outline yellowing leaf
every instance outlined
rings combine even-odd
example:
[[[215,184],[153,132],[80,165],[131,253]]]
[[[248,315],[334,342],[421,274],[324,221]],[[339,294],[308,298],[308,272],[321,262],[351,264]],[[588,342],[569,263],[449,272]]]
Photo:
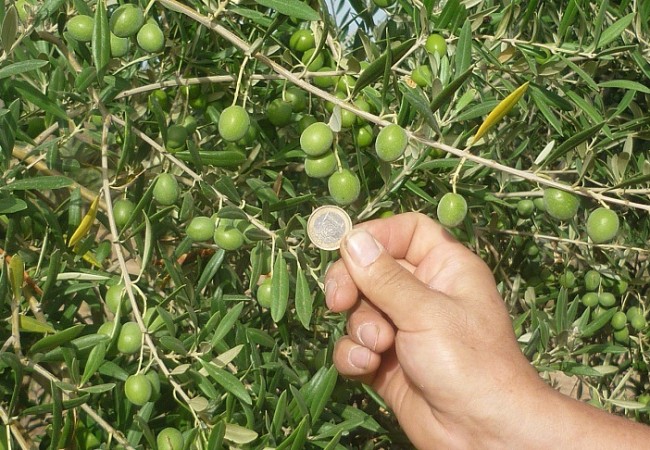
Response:
[[[24,281],[24,272],[25,266],[22,257],[16,253],[11,259],[9,263],[9,272],[10,276],[9,279],[14,297],[17,300],[21,298]]]
[[[477,142],[486,132],[506,115],[511,110],[524,94],[529,86],[529,82],[526,82],[510,94],[497,105],[490,113],[479,128],[473,138],[472,142]]]
[[[99,196],[97,196],[92,203],[88,212],[83,218],[81,222],[70,238],[68,243],[69,247],[73,247],[83,239],[88,233],[91,227],[95,220],[99,202]]]
[[[98,268],[101,268],[102,266],[97,260],[93,254],[90,251],[85,253],[82,258],[83,258],[83,260],[94,266]]]

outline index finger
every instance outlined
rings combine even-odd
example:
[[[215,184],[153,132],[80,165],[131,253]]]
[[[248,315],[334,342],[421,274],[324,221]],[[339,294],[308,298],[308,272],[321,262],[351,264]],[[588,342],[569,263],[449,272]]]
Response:
[[[382,219],[372,220],[356,226],[362,228],[370,233],[388,252],[394,259],[403,259],[414,266],[418,267],[432,251],[440,255],[461,251],[471,253],[460,243],[440,224],[422,213],[409,212]]]
[[[388,218],[369,221],[356,226],[369,232],[386,250],[393,258],[403,260],[415,268],[414,275],[429,286],[451,296],[463,295],[465,287],[469,288],[478,284],[493,283],[492,274],[484,261],[458,241],[441,225],[424,214],[412,212],[396,215]],[[474,274],[473,279],[465,283],[459,283],[458,276],[469,272]]]

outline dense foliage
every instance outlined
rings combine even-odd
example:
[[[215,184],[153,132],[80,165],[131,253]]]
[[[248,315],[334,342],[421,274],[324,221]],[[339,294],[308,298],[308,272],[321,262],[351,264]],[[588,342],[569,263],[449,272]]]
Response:
[[[413,210],[437,217],[492,267],[523,350],[543,377],[602,408],[648,421],[648,254],[650,174],[650,2],[595,0],[421,0],[327,2],[292,0],[228,2],[157,0],[107,5],[105,0],[11,0],[0,5],[0,328],[0,448],[328,448],[403,448],[409,445],[382,400],[367,388],[340,378],[331,364],[332,345],[344,331],[344,317],[326,311],[321,279],[337,252],[320,251],[310,244],[305,228],[310,211],[323,204],[342,204],[355,222]],[[376,149],[373,138],[386,129]]]

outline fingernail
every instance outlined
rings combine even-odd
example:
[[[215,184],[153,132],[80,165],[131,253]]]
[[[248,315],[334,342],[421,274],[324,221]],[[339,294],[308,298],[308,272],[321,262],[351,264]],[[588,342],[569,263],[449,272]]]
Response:
[[[353,366],[359,369],[366,369],[369,364],[371,353],[367,348],[360,346],[356,346],[349,351],[348,358],[349,363]]]
[[[357,332],[359,340],[363,343],[363,345],[374,351],[375,351],[377,344],[378,340],[379,330],[378,326],[372,323],[365,323],[359,327]]]
[[[375,239],[367,232],[363,230],[354,230],[349,236],[346,241],[346,247],[354,263],[362,267],[366,267],[373,263],[379,256],[381,251]]]
[[[325,285],[324,289],[325,291],[325,295],[326,303],[329,309],[332,310],[334,309],[336,303],[335,300],[335,295],[337,287],[337,282],[333,280],[328,280]]]

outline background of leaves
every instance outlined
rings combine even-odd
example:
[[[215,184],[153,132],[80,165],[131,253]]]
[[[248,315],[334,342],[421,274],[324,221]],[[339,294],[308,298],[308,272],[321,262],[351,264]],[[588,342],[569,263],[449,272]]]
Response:
[[[3,240],[0,294],[2,349],[0,356],[0,446],[10,441],[24,448],[81,448],[112,447],[155,448],[155,433],[166,426],[178,426],[195,448],[218,448],[223,445],[248,448],[394,448],[408,445],[379,398],[366,389],[338,378],[330,362],[332,344],[343,331],[342,317],[326,312],[319,283],[334,254],[316,251],[305,238],[305,221],[313,207],[329,202],[325,183],[304,176],[297,123],[276,130],[263,115],[267,104],[293,83],[310,93],[310,112],[321,120],[331,120],[324,101],[335,102],[333,124],[342,109],[357,109],[316,87],[286,43],[296,27],[313,27],[320,50],[330,52],[333,69],[358,77],[354,99],[361,94],[373,109],[361,115],[374,124],[399,123],[410,131],[412,144],[404,159],[391,165],[379,162],[372,152],[358,148],[349,129],[338,133],[339,158],[362,177],[362,197],[347,209],[356,222],[387,212],[418,210],[431,215],[457,172],[457,190],[468,199],[470,215],[454,233],[493,267],[524,352],[551,383],[568,374],[576,391],[600,407],[647,422],[647,330],[632,330],[629,342],[615,342],[608,322],[614,310],[594,312],[580,304],[584,273],[593,267],[603,275],[602,290],[615,292],[619,308],[647,307],[647,268],[650,94],[649,1],[399,1],[383,15],[361,0],[328,12],[324,4],[274,0],[234,3],[162,0],[141,4],[163,29],[168,43],[163,53],[148,56],[132,44],[128,58],[111,61],[98,29],[94,47],[66,38],[65,21],[77,12],[103,15],[102,3],[56,0],[2,3],[0,71],[0,236]],[[149,334],[140,356],[119,355],[97,328],[111,316],[102,303],[107,287],[121,279],[126,283],[136,322],[151,308],[165,325]],[[230,253],[211,245],[192,245],[183,232],[191,216],[213,215],[249,220],[246,246]],[[579,216],[561,224],[538,211],[529,219],[516,214],[517,200],[541,197],[543,187],[552,185],[577,192],[584,201]],[[252,112],[258,128],[258,139],[243,149],[224,146],[215,130],[219,114],[235,98]],[[590,245],[584,229],[587,214],[601,202],[607,202],[624,220],[618,238],[610,245]],[[161,375],[163,396],[137,409],[122,395],[125,377],[147,366]],[[506,95],[528,80],[531,87],[517,106],[468,153],[463,150],[486,116]],[[185,187],[182,199],[174,207],[160,208],[151,202],[151,181],[162,171],[174,172]],[[172,155],[163,146],[167,127],[192,114],[199,124],[186,150]],[[115,226],[111,204],[124,196],[138,203],[131,223],[121,234]],[[256,284],[273,269],[276,299],[270,311],[260,308],[254,300]],[[99,193],[97,219],[74,250],[66,244]],[[422,41],[434,30],[447,38],[449,53],[441,58],[425,54]],[[418,64],[428,64],[436,75],[432,87],[414,88],[408,75]],[[192,108],[178,85],[199,83],[205,107]],[[168,93],[169,107],[148,97],[159,88]]]

